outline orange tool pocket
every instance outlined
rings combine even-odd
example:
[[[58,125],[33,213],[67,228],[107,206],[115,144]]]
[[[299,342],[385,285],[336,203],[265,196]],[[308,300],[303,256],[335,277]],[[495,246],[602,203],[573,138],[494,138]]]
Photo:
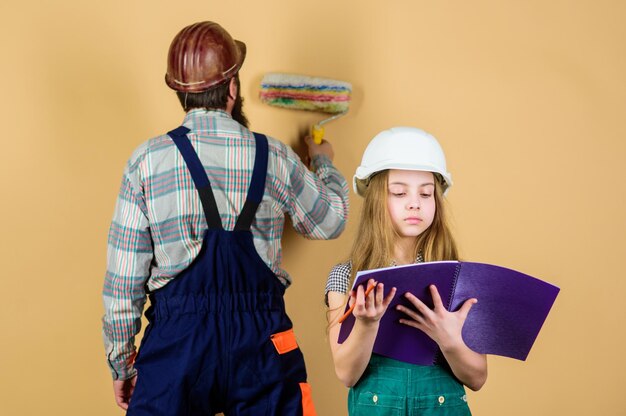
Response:
[[[285,331],[271,335],[271,339],[276,349],[279,354],[285,354],[298,348],[298,347],[293,328]],[[310,385],[305,382],[300,382],[299,384],[302,396],[302,404],[303,416],[317,416],[312,398],[311,389]]]
[[[298,347],[293,329],[289,329],[289,330],[274,334],[270,337],[276,349],[279,354],[284,354],[293,350],[297,349]]]

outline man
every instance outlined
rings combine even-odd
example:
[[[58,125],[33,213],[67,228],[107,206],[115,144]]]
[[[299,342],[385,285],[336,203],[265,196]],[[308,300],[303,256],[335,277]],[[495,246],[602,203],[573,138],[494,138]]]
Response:
[[[348,206],[348,184],[332,164],[333,150],[328,141],[318,145],[306,138],[313,174],[289,147],[276,140],[249,131],[242,107],[238,74],[246,54],[245,44],[235,40],[216,22],[202,22],[186,27],[174,39],[169,50],[166,84],[175,90],[186,113],[182,127],[143,143],[132,155],[126,167],[109,235],[107,271],[103,293],[105,308],[103,335],[117,403],[131,415],[211,415],[222,412],[228,415],[315,415],[303,359],[284,308],[283,294],[292,279],[280,266],[284,215],[288,213],[297,232],[311,239],[335,239],[345,228]],[[147,295],[151,302],[146,314],[149,321],[137,357],[134,343]]]

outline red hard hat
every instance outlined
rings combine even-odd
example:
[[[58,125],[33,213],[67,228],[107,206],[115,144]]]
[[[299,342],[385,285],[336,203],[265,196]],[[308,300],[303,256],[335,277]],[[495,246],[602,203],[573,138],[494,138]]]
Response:
[[[217,23],[206,21],[193,24],[186,27],[179,32],[172,42],[169,49],[167,71],[165,78],[166,84],[175,91],[196,93],[204,91],[233,77],[241,67],[246,55],[246,47],[244,43],[233,39],[228,32]]]

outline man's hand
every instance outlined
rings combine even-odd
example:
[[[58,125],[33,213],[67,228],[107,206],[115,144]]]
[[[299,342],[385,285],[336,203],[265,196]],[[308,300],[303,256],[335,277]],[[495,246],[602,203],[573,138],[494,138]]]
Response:
[[[334,158],[334,152],[332,146],[328,141],[324,140],[320,144],[316,144],[311,137],[307,135],[304,139],[308,149],[308,155],[311,159],[317,155],[324,155],[328,157],[332,161]]]
[[[113,387],[115,399],[118,406],[127,411],[130,400],[133,393],[137,378],[136,374],[135,376],[129,379],[125,380],[113,380]]]

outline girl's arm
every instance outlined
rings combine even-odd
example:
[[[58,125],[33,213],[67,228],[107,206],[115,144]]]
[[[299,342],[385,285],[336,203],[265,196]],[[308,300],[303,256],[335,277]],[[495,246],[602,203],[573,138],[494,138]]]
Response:
[[[360,378],[365,370],[370,359],[380,320],[394,296],[397,289],[392,288],[388,295],[383,298],[384,288],[383,283],[378,283],[373,291],[365,297],[363,285],[358,287],[356,293],[350,291],[350,305],[356,302],[353,313],[356,319],[353,329],[347,339],[341,344],[337,343],[340,327],[338,321],[343,314],[346,301],[346,295],[338,292],[328,292],[329,315],[329,340],[336,373],[339,379],[348,387],[353,386]],[[368,286],[375,284],[374,280],[369,279]]]
[[[465,302],[458,311],[454,312],[447,311],[435,286],[431,284],[430,289],[434,306],[432,310],[411,293],[404,294],[406,298],[412,303],[416,310],[411,309],[398,305],[397,309],[407,315],[411,319],[403,319],[399,322],[421,330],[437,343],[456,377],[471,390],[477,391],[485,384],[487,377],[487,364],[486,355],[474,352],[465,344],[462,338],[462,327],[471,308],[478,300],[470,299]]]

